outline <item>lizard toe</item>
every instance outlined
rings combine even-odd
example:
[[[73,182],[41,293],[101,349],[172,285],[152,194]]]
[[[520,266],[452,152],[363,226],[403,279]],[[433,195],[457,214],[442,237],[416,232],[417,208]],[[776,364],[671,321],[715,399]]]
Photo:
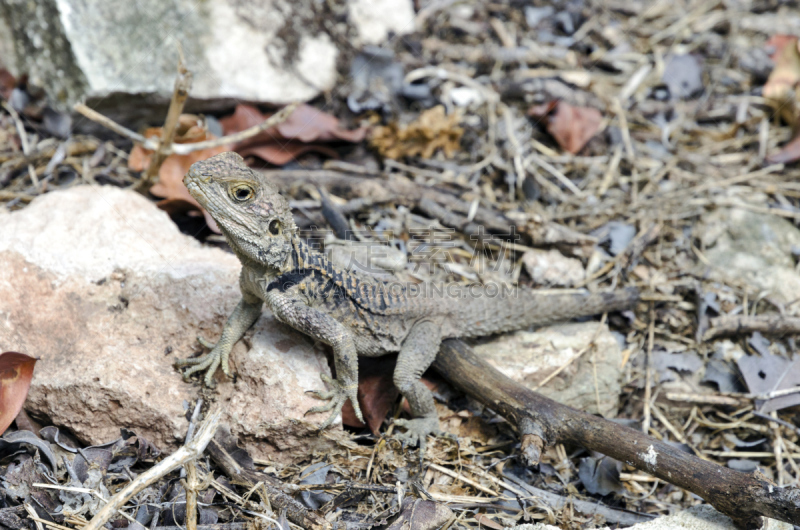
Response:
[[[219,366],[220,362],[219,356],[214,358],[214,359],[206,372],[204,379],[204,382],[207,387],[212,388],[216,387],[213,377],[216,370]]]
[[[212,351],[216,344],[211,342],[204,338],[200,336],[197,336],[197,340],[200,345]]]
[[[407,419],[398,419],[393,422],[396,426],[406,428],[405,432],[396,434],[397,439],[410,445],[414,446],[418,445],[422,451],[423,455],[426,445],[426,440],[428,435],[443,436],[447,437],[447,435],[441,431],[437,417],[424,417],[405,420]]]
[[[325,391],[311,390],[307,390],[305,393],[310,395],[317,399],[324,400],[330,400],[337,394],[333,391]]]

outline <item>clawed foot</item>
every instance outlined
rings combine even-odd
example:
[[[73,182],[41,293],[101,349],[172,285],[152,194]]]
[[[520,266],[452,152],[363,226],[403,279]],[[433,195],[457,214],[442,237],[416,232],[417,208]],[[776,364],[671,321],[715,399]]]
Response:
[[[220,350],[216,348],[216,345],[207,341],[201,337],[197,337],[198,341],[203,347],[211,350],[210,352],[199,357],[175,360],[174,366],[179,367],[190,366],[181,374],[186,382],[192,374],[206,370],[204,382],[207,387],[214,388],[213,376],[220,364],[226,376],[230,377],[231,375],[226,356]]]
[[[341,410],[347,399],[350,399],[357,417],[360,421],[364,422],[357,398],[357,393],[358,387],[357,383],[342,382],[323,373],[320,378],[332,389],[328,391],[307,391],[307,393],[313,395],[315,398],[328,401],[328,403],[309,409],[306,414],[331,411],[331,415],[322,423],[319,429],[321,431],[331,425]]]
[[[419,444],[420,450],[420,461],[425,453],[427,437],[429,435],[439,436],[451,439],[455,439],[454,435],[445,432],[440,429],[438,417],[422,417],[411,419],[398,419],[394,420],[394,425],[406,428],[405,432],[396,434],[397,438],[405,445],[408,444],[414,446]]]

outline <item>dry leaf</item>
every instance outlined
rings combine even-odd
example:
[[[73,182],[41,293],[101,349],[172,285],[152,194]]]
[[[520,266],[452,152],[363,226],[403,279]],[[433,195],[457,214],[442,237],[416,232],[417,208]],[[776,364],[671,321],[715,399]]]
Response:
[[[800,52],[798,48],[798,37],[787,35],[775,35],[767,41],[766,45],[775,51],[770,55],[775,65],[769,77],[762,90],[763,96],[782,104],[786,99],[795,99],[795,90],[800,80]]]
[[[323,143],[342,142],[358,143],[364,139],[367,129],[364,127],[352,130],[342,128],[338,119],[309,105],[300,105],[284,122],[233,146],[233,150],[243,156],[253,155],[273,164],[278,165],[286,164],[303,153],[311,151],[318,152],[330,157],[337,157],[337,152]],[[236,107],[234,114],[220,120],[226,135],[232,134],[262,123],[269,115],[262,114],[258,109],[249,105],[241,104]]]
[[[408,156],[419,156],[423,158],[430,158],[438,149],[442,149],[447,158],[451,158],[460,146],[460,141],[464,131],[458,125],[461,119],[458,111],[447,116],[443,106],[439,105],[421,113],[418,119],[406,126],[400,126],[397,122],[381,127],[375,127],[369,143],[384,157],[392,159],[397,159]]]
[[[7,69],[0,67],[0,98],[8,101],[11,95],[11,94],[17,83],[16,79]]]
[[[396,401],[399,393],[393,382],[392,376],[396,362],[396,356],[384,356],[376,358],[359,358],[359,379],[358,398],[360,407],[365,420],[372,433],[377,435],[384,420]],[[355,415],[351,402],[348,400],[342,410],[342,421],[344,425],[360,428],[365,426]]]
[[[35,364],[37,359],[21,353],[13,352],[5,352],[0,354],[0,435],[4,432],[15,418],[21,409],[28,392],[33,374]]]
[[[797,105],[798,93],[797,89],[800,82],[800,54],[798,38],[794,36],[784,35],[773,35],[766,44],[774,50],[771,56],[775,66],[762,90],[762,94],[769,99],[783,120],[792,126],[795,137],[779,151],[766,157],[767,164],[789,163],[800,159],[800,137],[798,133],[799,118]]]
[[[573,154],[578,153],[599,130],[602,122],[602,115],[597,109],[589,107],[576,107],[562,101],[552,101],[546,104],[533,106],[528,111],[528,115],[535,118],[546,120],[546,129],[563,149]]]
[[[202,212],[209,227],[216,233],[221,233],[212,217],[200,207],[199,203],[192,197],[183,183],[183,177],[193,163],[230,150],[230,146],[221,146],[212,148],[195,151],[186,155],[171,154],[164,161],[159,171],[159,181],[150,189],[150,193],[165,200],[158,202],[158,206],[172,216],[188,211],[197,210]],[[194,143],[214,139],[214,135],[208,133],[203,120],[196,116],[187,114],[180,116],[174,140],[175,143]],[[153,152],[135,144],[129,156],[128,165],[131,169],[138,171],[145,171],[149,166]],[[143,133],[146,138],[160,137],[163,128],[149,128]]]

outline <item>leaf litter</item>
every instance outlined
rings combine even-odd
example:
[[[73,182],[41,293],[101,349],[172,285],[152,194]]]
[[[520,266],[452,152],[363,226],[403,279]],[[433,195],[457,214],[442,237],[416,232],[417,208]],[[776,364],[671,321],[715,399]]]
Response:
[[[797,39],[789,36],[798,16],[780,7],[775,14],[753,3],[622,4],[586,1],[567,8],[557,5],[521,10],[506,4],[449,4],[418,12],[419,31],[395,42],[393,54],[328,107],[317,101],[304,108],[305,118],[236,146],[258,167],[261,160],[283,168],[273,174],[298,208],[298,224],[312,234],[321,221],[319,198],[300,172],[334,171],[359,183],[335,187],[334,199],[363,239],[426,254],[413,265],[416,279],[466,281],[486,274],[475,263],[494,265],[500,255],[515,265],[530,248],[541,247],[581,262],[587,275],[577,282],[594,289],[633,284],[657,293],[637,311],[609,319],[625,348],[619,418],[639,422],[647,415],[651,435],[685,445],[701,456],[741,470],[757,470],[780,485],[800,480],[795,461],[799,456],[797,393],[770,398],[768,394],[796,389],[794,337],[742,334],[704,342],[697,323],[722,316],[795,314],[798,308],[767,293],[751,277],[718,277],[694,228],[709,211],[738,208],[796,222],[800,220],[796,139],[798,64]],[[547,451],[536,475],[522,468],[516,456],[517,436],[502,418],[436,383],[442,427],[460,437],[458,445],[444,439],[429,442],[423,475],[416,476],[417,455],[392,440],[390,418],[405,413],[385,378],[361,382],[372,414],[367,428],[353,426],[354,440],[327,454],[298,455],[295,465],[251,461],[252,467],[310,492],[322,492],[320,512],[357,529],[416,514],[410,494],[449,503],[461,527],[502,526],[522,521],[541,521],[576,528],[601,522],[576,508],[582,502],[606,506],[605,521],[614,521],[624,507],[643,516],[663,514],[697,502],[691,495],[603,457],[560,445]],[[58,119],[46,131],[43,108],[19,81],[3,80],[3,98],[22,102],[0,112],[0,198],[10,210],[20,208],[42,193],[79,184],[134,185],[146,165],[147,152],[130,152],[124,144],[75,135],[65,142],[56,134]],[[80,529],[85,514],[51,516],[66,501],[52,490],[28,487],[33,483],[73,484],[64,456],[81,484],[111,493],[158,458],[124,446],[85,448],[66,434],[41,430],[39,443],[4,442],[0,475],[13,501],[32,503],[40,517]],[[217,481],[201,490],[201,520],[227,523],[254,519],[245,497],[268,509],[262,493],[233,482],[209,462],[198,462],[201,473]],[[114,524],[184,524],[185,491],[176,472],[145,490]],[[526,229],[511,245],[491,244],[475,253],[470,223],[499,219]],[[189,204],[179,185],[189,160],[174,160],[151,193],[177,206]],[[218,117],[225,135],[261,121],[268,114],[244,105]],[[449,244],[416,240],[412,231],[432,221],[457,229]],[[194,117],[180,137],[189,142],[213,138],[202,118]],[[506,281],[533,282],[522,263],[499,275]],[[440,193],[433,209],[409,183]],[[692,373],[699,379],[681,393],[667,386]],[[647,367],[668,377],[647,379]],[[546,503],[543,491],[564,499]],[[660,227],[654,239],[645,237],[653,225]],[[56,456],[54,470],[43,444]],[[314,483],[299,483],[318,470]],[[647,386],[653,402],[643,406]],[[410,98],[409,86],[425,97]]]

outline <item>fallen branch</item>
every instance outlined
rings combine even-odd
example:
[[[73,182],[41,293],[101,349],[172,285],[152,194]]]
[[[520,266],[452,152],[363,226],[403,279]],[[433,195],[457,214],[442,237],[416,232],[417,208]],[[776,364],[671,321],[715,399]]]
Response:
[[[188,462],[197,459],[203,452],[216,431],[221,417],[221,409],[217,409],[210,413],[190,443],[183,446],[147,471],[140,474],[124,488],[114,495],[102,509],[101,509],[82,530],[101,530],[111,517],[135,495],[160,478]]]
[[[800,334],[800,317],[790,317],[777,314],[773,315],[746,316],[740,315],[724,316],[711,319],[711,328],[703,335],[703,341],[707,341],[718,337],[757,332],[767,335],[779,335]]]
[[[474,398],[482,402],[520,428],[521,435],[541,440],[545,446],[561,443],[575,444],[609,456],[700,496],[720,512],[730,517],[741,529],[760,529],[763,516],[797,524],[800,520],[800,490],[788,487],[779,487],[770,482],[763,475],[739,472],[696,457],[630,428],[565,406],[538,394],[505,376],[475,354],[471,348],[461,341],[452,339],[444,341],[433,367],[452,384]],[[538,461],[538,456],[534,450],[528,460]]]

